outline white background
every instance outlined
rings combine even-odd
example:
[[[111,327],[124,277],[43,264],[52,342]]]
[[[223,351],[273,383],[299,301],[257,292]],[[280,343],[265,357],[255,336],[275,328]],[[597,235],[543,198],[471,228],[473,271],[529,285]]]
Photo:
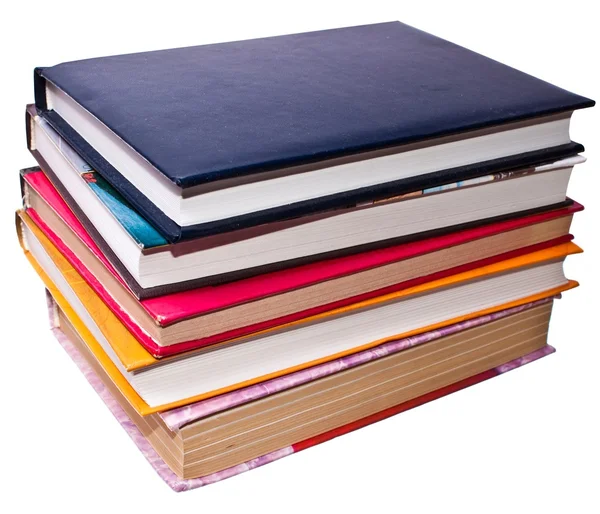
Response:
[[[2,404],[0,412],[0,510],[4,512],[174,512],[186,509],[190,512],[368,512],[372,511],[433,512],[600,512],[599,336],[600,196],[600,142],[597,137],[600,108],[575,113],[571,138],[586,145],[589,162],[576,168],[568,193],[587,207],[576,219],[572,230],[586,254],[569,258],[567,275],[583,284],[556,303],[549,342],[559,349],[555,355],[477,386],[264,467],[214,485],[177,495],[163,484],[48,331],[42,285],[23,257],[14,234],[13,210],[20,205],[18,169],[35,164],[25,145],[24,106],[33,101],[32,70],[37,66],[90,57],[322,29],[398,19],[496,59],[572,91],[600,100],[598,73],[598,22],[591,2],[417,2],[307,2],[189,2],[167,1],[135,5],[124,1],[4,2],[0,29],[1,172],[0,203],[2,351],[0,373]]]

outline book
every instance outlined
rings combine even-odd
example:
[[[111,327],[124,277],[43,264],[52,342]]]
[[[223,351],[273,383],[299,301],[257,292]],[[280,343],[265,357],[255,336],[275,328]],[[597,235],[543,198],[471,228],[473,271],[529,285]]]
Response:
[[[560,299],[562,295],[557,295],[478,317],[419,334],[390,341],[381,345],[325,363],[269,380],[234,391],[176,408],[160,412],[153,416],[158,416],[170,430],[175,431],[202,419],[225,411],[314,381],[397,353],[402,351],[471,329],[542,306],[550,304],[555,300]]]
[[[313,366],[380,345],[388,341],[428,331],[462,321],[556,295],[577,285],[565,278],[561,263],[567,255],[582,251],[576,245],[569,243],[505,261],[304,319],[246,337],[207,347],[170,358],[156,359],[138,342],[29,218],[26,213],[20,212],[18,224],[21,241],[27,257],[45,285],[72,323],[77,315],[84,323],[78,330],[98,360],[140,414],[146,415],[214,396]]]
[[[429,392],[332,429],[324,431],[319,434],[277,449],[236,465],[222,468],[213,473],[195,478],[183,478],[172,470],[158,451],[165,451],[155,436],[158,430],[150,430],[149,419],[139,417],[101,369],[94,365],[85,355],[84,345],[77,333],[50,297],[49,309],[54,335],[85,376],[90,383],[162,479],[172,488],[177,491],[184,491],[219,481],[293,453],[300,451],[375,422],[506,372],[553,353],[554,349],[546,345],[510,361]],[[170,432],[176,437],[185,437],[186,430],[182,430],[181,423],[186,421],[185,413],[173,411],[160,414],[155,424],[162,423],[163,429]],[[467,331],[493,321],[489,319],[482,323],[473,321]],[[460,327],[449,327],[450,333],[459,334],[466,329]],[[496,321],[516,314],[498,313]],[[520,312],[527,312],[536,307],[529,306]],[[220,409],[225,409],[229,403],[225,401]],[[436,333],[435,338],[448,337]],[[397,344],[396,349],[401,352],[400,348],[403,344]],[[211,412],[205,411],[205,417],[211,416]],[[220,411],[213,408],[212,415]],[[405,347],[413,345],[404,342]],[[168,453],[162,453],[168,459]]]
[[[569,230],[573,214],[583,208],[578,204],[545,213],[493,224],[418,242],[298,267],[232,283],[137,301],[95,243],[40,170],[23,170],[22,178],[24,203],[32,220],[140,343],[154,356],[159,358],[255,332],[458,273],[561,244],[572,240]]]
[[[572,144],[567,131],[571,111],[594,105],[593,101],[566,91],[490,59],[399,22],[393,22],[300,34],[84,60],[35,69],[35,104],[47,121],[169,241],[193,238],[325,210],[402,191],[402,180],[417,177],[427,181],[447,180],[449,173],[465,178],[482,163],[514,167],[535,156],[544,161],[548,149],[574,154],[582,148]]]
[[[458,182],[446,183],[378,201],[349,205],[342,209],[267,224],[168,246],[150,225],[126,203],[121,195],[71,149],[44,119],[30,110],[30,147],[41,167],[112,263],[138,294],[163,294],[205,285],[213,285],[325,259],[376,249],[542,211],[546,211],[567,205],[566,189],[573,166],[585,160],[580,155],[518,169],[482,175]]]

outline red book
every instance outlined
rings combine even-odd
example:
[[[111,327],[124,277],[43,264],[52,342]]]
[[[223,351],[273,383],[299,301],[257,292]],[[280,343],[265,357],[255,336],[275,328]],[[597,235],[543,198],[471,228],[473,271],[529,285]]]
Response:
[[[568,207],[477,227],[423,240],[291,268],[217,286],[205,287],[137,301],[117,272],[50,182],[42,172],[31,172],[23,175],[25,199],[29,214],[39,227],[143,346],[157,357],[167,356],[260,331],[334,309],[534,251],[572,240],[569,229],[573,214],[584,208],[576,203]]]

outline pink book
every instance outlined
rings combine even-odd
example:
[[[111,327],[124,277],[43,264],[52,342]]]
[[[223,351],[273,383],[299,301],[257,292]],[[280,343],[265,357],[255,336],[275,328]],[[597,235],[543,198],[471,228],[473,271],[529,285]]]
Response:
[[[575,202],[571,206],[556,210],[491,224],[446,235],[345,257],[332,259],[288,269],[234,282],[141,300],[141,305],[159,324],[165,326],[175,322],[201,314],[252,301],[260,298],[303,287],[378,266],[413,257],[477,239],[569,215],[583,210],[583,206]],[[99,260],[125,285],[123,281],[97,245],[44,174],[42,171],[24,174],[24,180],[40,194],[71,229],[90,249]]]
[[[167,485],[177,492],[193,489],[217,482],[306,449],[326,441],[405,411],[484,381],[548,355],[555,351],[553,347],[548,346],[502,365],[422,396],[387,409],[357,421],[277,450],[247,462],[202,477],[191,479],[182,479],[173,472],[155,451],[75,346],[54,322],[54,312],[51,298],[49,295],[49,313],[54,335],[154,469]],[[351,362],[328,363],[328,369],[316,370],[311,376],[276,379],[267,383],[189,406],[162,413],[163,420],[175,432],[186,424],[197,419],[284,389],[298,385],[309,380],[314,380],[348,367],[355,366],[368,361],[369,355],[364,355]],[[515,308],[419,336],[398,341],[395,347],[384,348],[369,357],[372,359],[380,358],[403,349],[482,324],[515,313]],[[543,301],[526,307],[531,308]],[[524,310],[525,306],[517,308]]]
[[[27,212],[40,228],[136,338],[151,354],[158,358],[243,336],[347,305],[496,262],[572,240],[569,234],[532,245],[501,253],[381,288],[374,288],[370,291],[273,317],[269,316],[253,324],[220,329],[208,334],[202,333],[198,338],[165,344],[158,339],[161,335],[152,332],[184,320],[277,295],[286,291],[304,288],[311,285],[439,250],[519,228],[571,215],[583,208],[578,203],[570,207],[508,221],[501,222],[417,242],[289,269],[214,287],[201,288],[139,301],[127,294],[119,300],[112,289],[81,261],[80,256],[53,231],[32,207]],[[124,291],[127,286],[42,172],[25,173],[23,180],[43,198],[102,264],[112,277],[117,278]],[[146,314],[151,320],[145,324],[140,321]],[[125,299],[136,304],[127,307]],[[135,308],[144,310],[135,316]]]

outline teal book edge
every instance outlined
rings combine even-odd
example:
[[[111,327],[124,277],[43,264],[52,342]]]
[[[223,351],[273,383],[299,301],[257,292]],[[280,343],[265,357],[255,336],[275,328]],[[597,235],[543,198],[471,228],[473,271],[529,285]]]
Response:
[[[141,248],[147,249],[170,244],[145,218],[139,214],[123,196],[73,150],[45,120],[40,119],[42,127],[68,162],[106,208]]]

